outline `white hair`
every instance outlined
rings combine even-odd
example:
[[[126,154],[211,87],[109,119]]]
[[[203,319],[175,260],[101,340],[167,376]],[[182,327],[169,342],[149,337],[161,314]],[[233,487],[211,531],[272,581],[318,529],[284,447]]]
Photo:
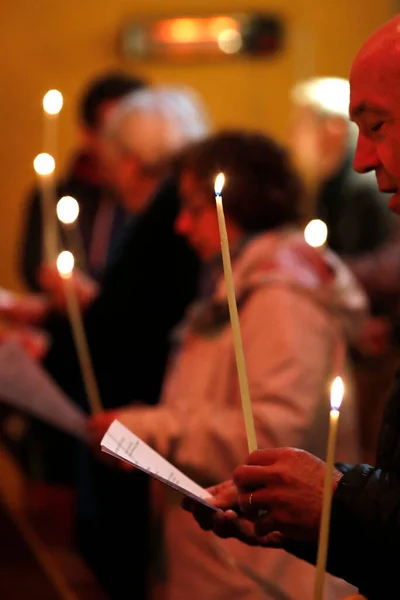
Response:
[[[349,120],[349,114],[350,88],[348,81],[342,78],[330,77],[325,78],[314,78],[298,83],[292,91],[291,98],[294,104],[304,106],[309,106],[323,116],[336,116]]]
[[[108,129],[111,133],[116,130],[123,119],[132,113],[139,111],[155,113],[173,122],[175,128],[177,128],[187,143],[197,141],[207,136],[210,130],[210,121],[206,110],[201,100],[194,91],[185,87],[159,86],[134,92],[124,97],[117,106],[109,123]]]

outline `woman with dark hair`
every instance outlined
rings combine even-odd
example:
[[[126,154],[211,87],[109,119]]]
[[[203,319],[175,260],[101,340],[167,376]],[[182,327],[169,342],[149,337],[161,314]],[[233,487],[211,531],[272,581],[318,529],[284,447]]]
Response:
[[[329,382],[337,367],[332,360],[345,346],[345,335],[356,328],[365,310],[364,298],[346,268],[333,256],[307,246],[296,226],[301,187],[284,150],[261,133],[223,132],[191,147],[177,163],[181,203],[176,228],[197,252],[204,266],[202,288],[177,335],[180,346],[173,353],[159,405],[155,407],[133,407],[91,418],[89,433],[95,448],[110,422],[115,417],[200,484],[210,486],[228,477],[248,453],[220,253],[220,241],[213,189],[215,175],[222,170],[227,178],[223,198],[254,418],[260,447],[296,446],[324,456],[329,408]],[[252,548],[227,539],[223,545],[198,528],[191,516],[183,512],[168,490],[165,505],[165,535],[168,565],[168,597],[174,600],[256,599],[261,598],[303,600],[313,594],[314,568],[281,551]],[[348,393],[341,417],[337,460],[351,461],[357,458],[356,426],[351,399]],[[329,579],[327,599],[341,598],[346,591],[345,584]]]

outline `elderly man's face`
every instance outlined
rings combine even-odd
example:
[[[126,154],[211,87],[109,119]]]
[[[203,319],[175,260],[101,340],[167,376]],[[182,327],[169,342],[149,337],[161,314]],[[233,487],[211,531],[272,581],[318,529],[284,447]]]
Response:
[[[301,174],[308,180],[322,181],[332,176],[342,164],[346,153],[348,134],[348,124],[344,118],[329,116],[321,116],[313,107],[297,105],[293,107],[289,137],[289,145],[294,162]]]
[[[350,80],[351,91],[350,110],[350,115],[353,121],[358,125],[359,133],[357,148],[354,163],[354,169],[360,173],[375,171],[380,191],[393,193],[389,203],[389,209],[400,213],[400,71],[397,64],[400,58],[400,53],[389,52],[385,45],[377,44],[374,38],[374,43],[366,45],[353,63]]]
[[[179,148],[179,141],[175,131],[165,119],[159,115],[151,112],[143,112],[137,111],[126,116],[111,135],[104,139],[104,170],[106,179],[119,195],[126,208],[135,212],[141,210],[160,184],[162,180],[168,172],[168,164],[171,157]]]

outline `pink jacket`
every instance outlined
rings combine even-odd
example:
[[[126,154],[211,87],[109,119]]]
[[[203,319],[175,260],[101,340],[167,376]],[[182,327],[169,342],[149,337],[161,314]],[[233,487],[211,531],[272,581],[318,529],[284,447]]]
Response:
[[[260,235],[248,243],[233,265],[236,292],[254,416],[259,447],[295,446],[306,449],[321,457],[325,457],[329,408],[329,383],[337,373],[332,363],[338,345],[343,344],[344,336],[355,333],[366,312],[364,296],[347,269],[330,253],[322,254],[306,245],[301,234],[285,230]],[[201,485],[208,486],[229,478],[248,453],[239,392],[231,331],[227,309],[224,281],[222,277],[213,300],[206,305],[193,307],[185,324],[181,349],[169,367],[160,406],[152,408],[133,407],[122,412],[119,418],[128,427]],[[189,515],[181,510],[178,502],[171,497],[166,517],[166,542],[169,567],[169,596],[172,600],[269,599],[304,600],[313,596],[314,568],[281,551],[247,547],[232,540],[218,540],[211,534],[203,532]],[[355,408],[347,378],[346,396],[342,408],[338,440],[337,461],[355,462],[358,458],[358,447]],[[326,599],[336,600],[353,591],[346,584],[330,578]]]

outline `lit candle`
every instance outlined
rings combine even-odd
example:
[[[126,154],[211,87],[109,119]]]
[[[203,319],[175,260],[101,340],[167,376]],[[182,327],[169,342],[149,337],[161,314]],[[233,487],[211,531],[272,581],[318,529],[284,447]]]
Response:
[[[100,396],[88,345],[84,328],[80,309],[73,284],[71,279],[74,267],[74,257],[72,253],[68,251],[64,251],[59,254],[57,261],[57,268],[64,281],[64,286],[66,298],[68,314],[70,321],[79,362],[86,393],[92,413],[96,413],[101,412],[102,408]]]
[[[77,221],[79,214],[79,204],[76,199],[70,196],[63,196],[57,203],[56,211],[59,220],[62,224],[66,235],[68,245],[70,250],[78,259],[79,266],[83,269],[85,268],[85,256],[82,238],[78,227],[77,226]]]
[[[58,90],[52,89],[47,92],[43,98],[44,124],[44,151],[49,152],[52,156],[57,157],[58,117],[63,105],[63,96]]]
[[[314,219],[309,222],[305,228],[304,233],[305,241],[311,246],[316,248],[319,247],[323,248],[326,244],[328,233],[327,225],[321,220],[317,219]]]
[[[57,222],[56,224],[54,193],[53,180],[53,176],[55,168],[55,162],[53,156],[46,153],[42,153],[35,157],[33,164],[34,169],[38,177],[41,197],[42,219],[42,238],[43,248],[42,252],[43,256],[42,260],[48,263],[54,263],[57,257],[58,249]]]
[[[331,511],[332,497],[333,493],[332,486],[332,480],[334,465],[335,451],[337,432],[339,417],[339,411],[342,401],[344,393],[344,386],[341,377],[336,377],[333,382],[331,388],[331,405],[329,429],[326,463],[323,504],[321,519],[316,570],[315,591],[314,600],[322,600],[325,573],[327,561]]]
[[[223,264],[229,310],[233,336],[235,354],[242,405],[249,451],[251,452],[257,449],[256,435],[252,410],[242,342],[239,319],[235,294],[230,256],[229,245],[226,227],[221,194],[225,181],[224,175],[221,172],[216,178],[214,186],[222,253]]]

